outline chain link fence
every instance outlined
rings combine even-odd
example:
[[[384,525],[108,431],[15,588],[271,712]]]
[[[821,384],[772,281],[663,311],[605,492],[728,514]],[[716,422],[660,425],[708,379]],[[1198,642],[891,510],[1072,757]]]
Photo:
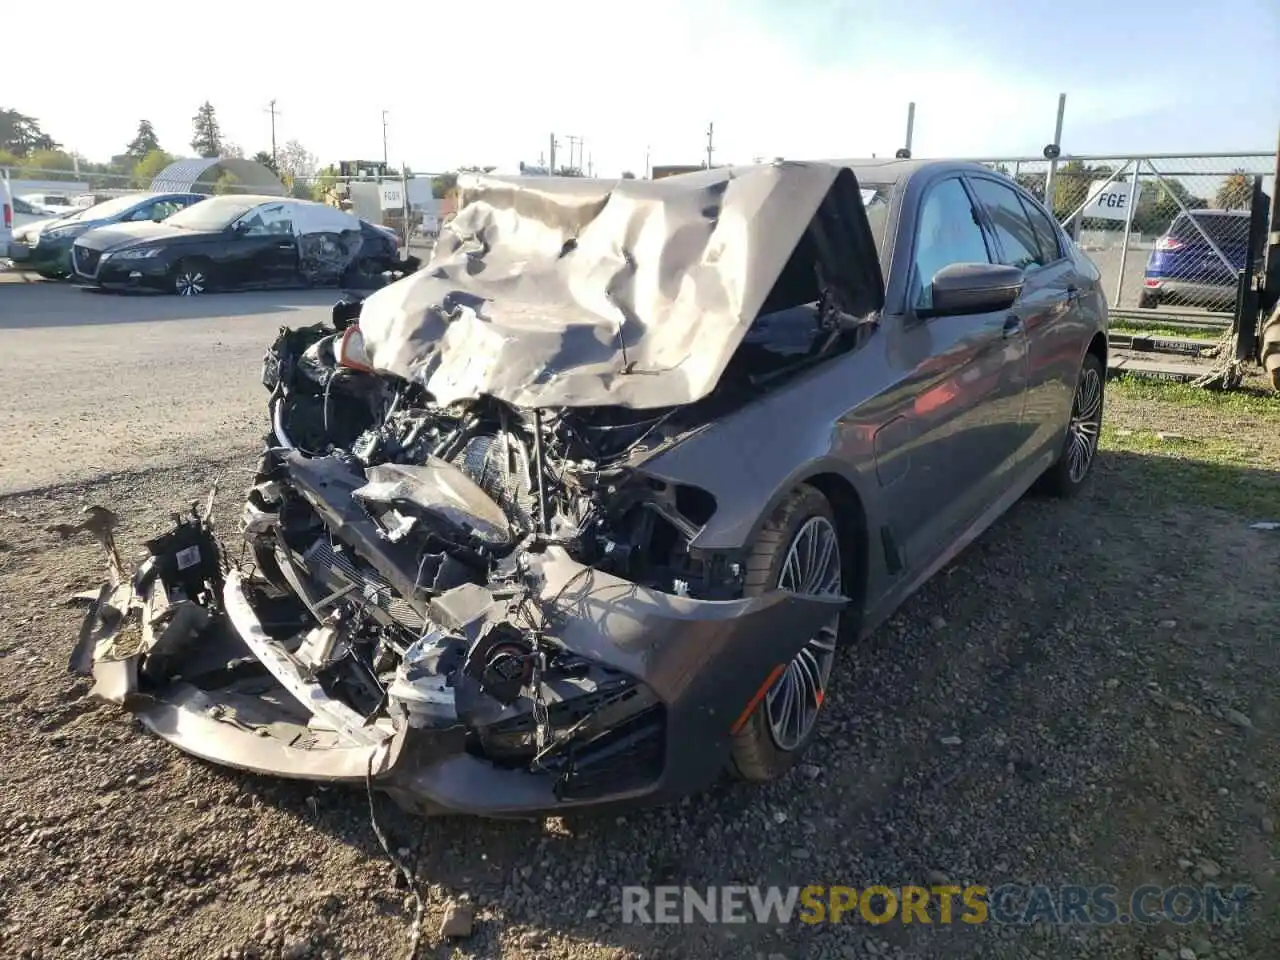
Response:
[[[977,158],[979,162],[1012,177],[1046,203],[1100,269],[1112,309],[1227,314],[1233,309],[1237,275],[1243,268],[1248,236],[1248,210],[1254,177],[1262,176],[1266,193],[1274,193],[1275,153],[1225,153],[1217,154],[1083,156],[1063,158],[1054,163],[1035,157]],[[284,177],[280,192],[341,207],[370,222],[393,228],[416,256],[428,256],[441,226],[454,213],[456,173],[402,173],[398,176],[344,177],[322,172],[303,177]],[[15,198],[86,206],[125,193],[148,189],[152,181],[123,173],[15,168],[7,170]],[[191,185],[193,192],[221,194],[262,191],[214,168]]]
[[[1010,176],[1044,202],[1099,268],[1112,309],[1225,315],[1233,311],[1239,271],[1244,270],[1249,230],[1249,207],[1255,177],[1263,177],[1263,191],[1273,194],[1276,154],[1217,154],[1070,157],[1052,163],[1040,158],[981,158],[977,161]]]

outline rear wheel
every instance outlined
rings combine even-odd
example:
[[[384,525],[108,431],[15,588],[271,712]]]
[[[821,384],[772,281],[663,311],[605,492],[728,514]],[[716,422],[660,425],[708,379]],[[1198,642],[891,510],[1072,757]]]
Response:
[[[1159,295],[1145,291],[1140,294],[1138,307],[1142,309],[1153,309],[1159,306]]]
[[[1105,372],[1101,360],[1090,352],[1085,356],[1078,381],[1063,449],[1058,460],[1044,475],[1044,485],[1048,493],[1062,497],[1072,496],[1082,488],[1089,474],[1096,456],[1102,420],[1105,382]]]
[[[44,269],[35,271],[42,278],[48,280],[58,280],[67,278],[71,275],[65,271],[55,270]]]
[[[732,739],[731,762],[734,772],[745,780],[762,781],[777,779],[797,761],[814,736],[835,657],[840,620],[839,612],[810,639],[776,679],[755,711]],[[793,491],[772,514],[755,542],[747,563],[746,594],[753,595],[780,588],[796,593],[838,596],[843,594],[842,561],[837,522],[828,500],[814,487],[802,486]]]
[[[173,291],[180,296],[196,296],[207,292],[211,287],[212,276],[211,267],[208,261],[197,259],[181,260],[174,269],[173,278]]]

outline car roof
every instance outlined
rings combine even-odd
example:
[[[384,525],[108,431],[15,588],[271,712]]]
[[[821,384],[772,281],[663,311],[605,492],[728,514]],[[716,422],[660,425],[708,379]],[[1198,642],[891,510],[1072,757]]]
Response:
[[[917,159],[873,158],[828,158],[812,160],[807,162],[817,163],[846,168],[853,172],[859,183],[881,186],[893,185],[902,182],[919,173],[926,171],[953,170],[957,172],[994,173],[990,168],[971,161],[944,159]],[[766,164],[742,165],[743,170],[766,165]]]

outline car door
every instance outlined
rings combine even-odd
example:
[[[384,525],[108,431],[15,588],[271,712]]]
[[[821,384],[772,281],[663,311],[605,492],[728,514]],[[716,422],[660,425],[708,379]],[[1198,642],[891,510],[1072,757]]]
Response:
[[[889,361],[905,370],[894,409],[875,437],[876,466],[907,571],[917,573],[953,545],[989,501],[992,489],[1005,477],[1018,445],[1016,431],[1021,418],[1026,386],[1026,341],[1021,327],[1004,311],[953,316],[922,316],[931,306],[931,280],[939,270],[954,263],[994,263],[994,243],[960,174],[929,183],[920,199],[914,222],[903,220],[895,257],[910,271],[899,328],[888,331]]]
[[[283,202],[260,205],[242,216],[232,232],[231,247],[227,269],[237,285],[244,286],[274,285],[297,276],[297,251],[290,206]]]
[[[266,233],[270,240],[263,248],[259,256],[259,272],[263,282],[269,285],[283,285],[295,283],[298,278],[299,253],[295,232],[295,206],[287,201],[265,205],[262,209],[262,218]]]
[[[1080,302],[1088,281],[1078,274],[1069,242],[1052,219],[1035,200],[1009,182],[973,174],[968,179],[996,238],[1000,262],[1024,269],[1024,287],[1011,312],[1025,331],[1028,355],[1028,385],[1025,410],[1019,430],[1019,458],[1029,469],[1042,470],[1041,453],[1060,444],[1079,374],[1079,365],[1094,326],[1080,315]]]

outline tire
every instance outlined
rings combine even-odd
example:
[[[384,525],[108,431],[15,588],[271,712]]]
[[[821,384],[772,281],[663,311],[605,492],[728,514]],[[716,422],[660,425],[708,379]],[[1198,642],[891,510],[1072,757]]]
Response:
[[[1160,299],[1158,294],[1143,291],[1140,295],[1138,305],[1140,309],[1154,309],[1158,307],[1160,303]]]
[[[795,764],[814,737],[834,661],[840,623],[839,613],[791,662],[731,741],[731,771],[741,779],[758,782],[776,780]],[[782,585],[807,586],[806,592],[842,592],[843,576],[839,529],[830,502],[814,487],[802,486],[792,491],[774,511],[760,532],[747,559],[744,591],[748,596],[761,594]],[[827,563],[815,566],[817,585],[795,583],[796,567],[786,564],[793,546],[805,547],[815,536],[821,544],[830,536],[834,551]],[[802,702],[806,709],[792,712],[785,708]],[[778,722],[785,717],[792,717],[794,724]]]
[[[69,277],[69,274],[63,271],[53,270],[37,270],[37,275],[46,280],[61,280]]]
[[[180,260],[172,272],[172,291],[179,296],[197,296],[209,291],[213,287],[212,265],[209,261],[197,258]]]
[[[1045,491],[1051,495],[1065,498],[1076,495],[1087,481],[1096,456],[1102,421],[1106,377],[1102,362],[1093,353],[1087,353],[1083,362],[1072,405],[1071,416],[1061,452],[1058,459],[1042,478]]]

